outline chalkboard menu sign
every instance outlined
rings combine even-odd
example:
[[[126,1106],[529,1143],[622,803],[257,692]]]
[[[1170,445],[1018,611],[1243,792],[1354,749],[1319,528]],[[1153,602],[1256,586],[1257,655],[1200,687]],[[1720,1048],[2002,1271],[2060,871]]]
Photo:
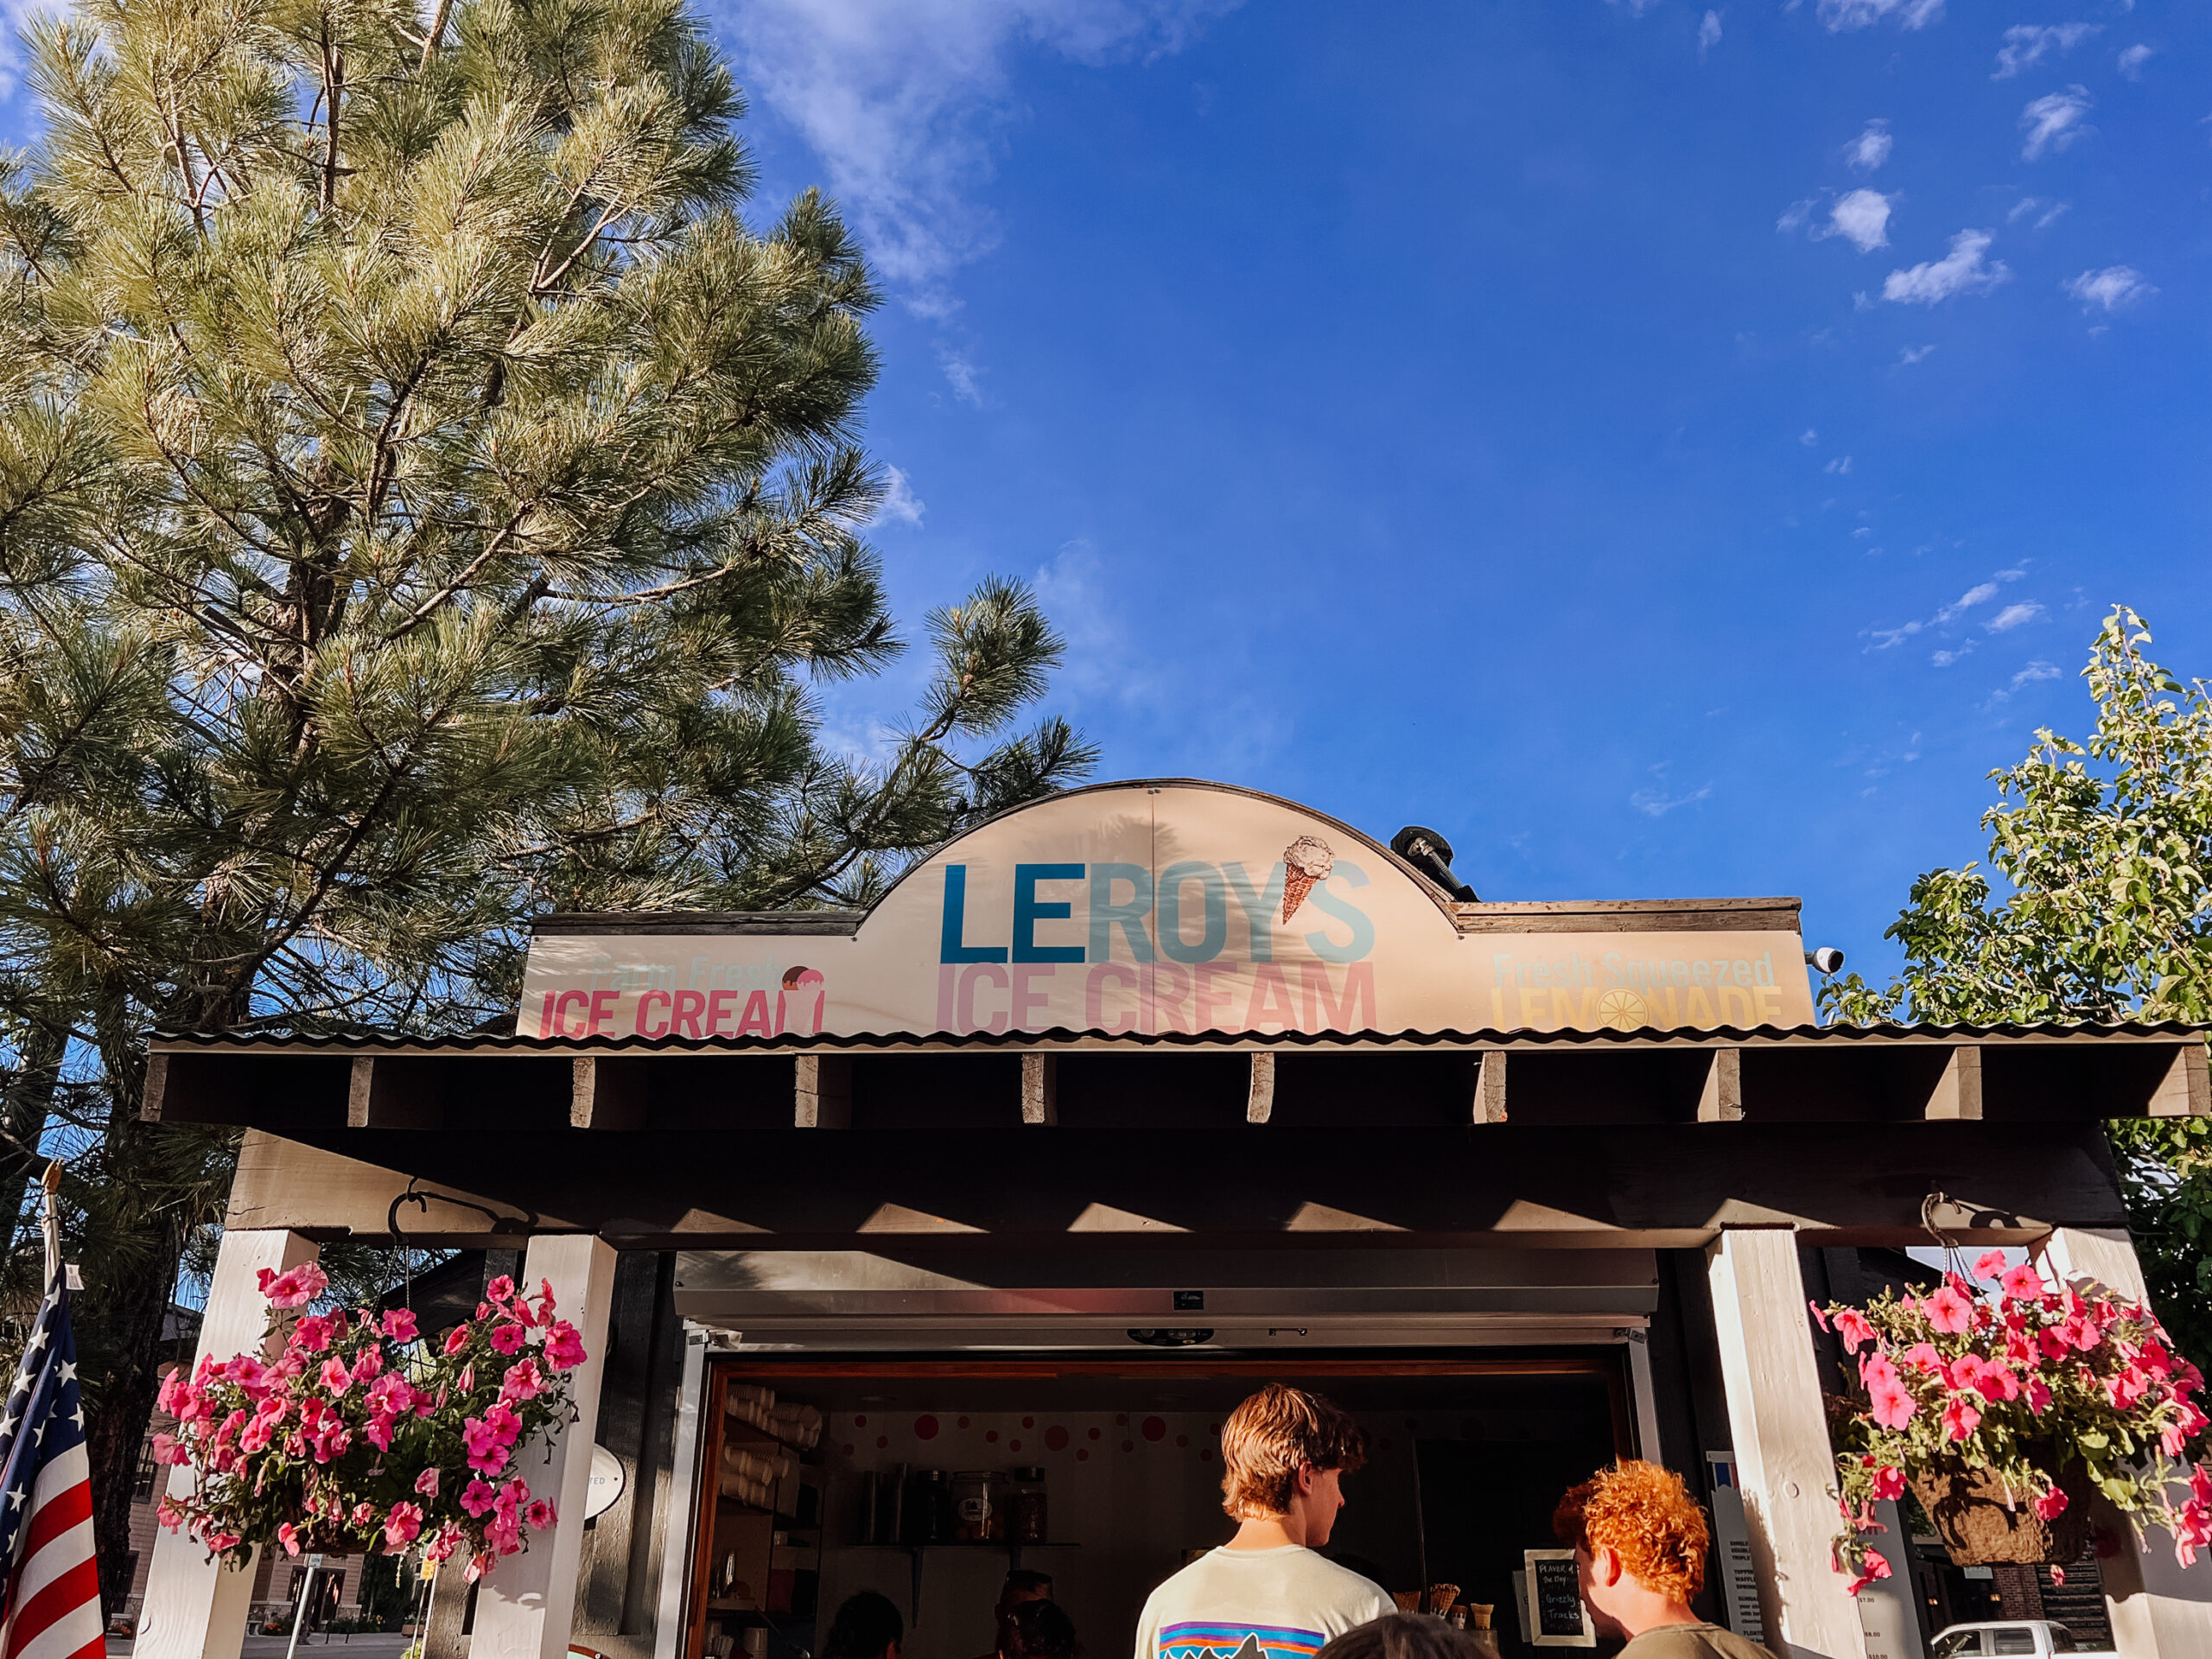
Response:
[[[1529,1627],[1533,1644],[1539,1647],[1595,1647],[1595,1633],[1580,1597],[1573,1552],[1567,1549],[1534,1549],[1524,1551],[1526,1594],[1529,1605]]]

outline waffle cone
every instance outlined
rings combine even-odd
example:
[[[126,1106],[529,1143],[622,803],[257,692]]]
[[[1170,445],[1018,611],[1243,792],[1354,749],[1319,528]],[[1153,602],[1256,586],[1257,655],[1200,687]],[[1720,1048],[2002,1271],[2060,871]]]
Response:
[[[1316,878],[1294,868],[1286,870],[1281,919],[1287,925],[1303,902],[1316,881]]]

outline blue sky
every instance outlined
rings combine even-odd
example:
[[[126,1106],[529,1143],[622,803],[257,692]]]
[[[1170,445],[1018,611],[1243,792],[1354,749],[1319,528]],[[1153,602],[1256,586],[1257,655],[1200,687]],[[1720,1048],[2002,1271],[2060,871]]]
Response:
[[[896,486],[874,536],[908,626],[993,570],[1036,582],[1071,645],[1051,700],[1103,747],[1103,776],[1197,773],[1281,791],[1383,835],[1416,820],[1454,839],[1461,873],[1488,899],[1802,893],[1809,938],[1886,966],[1881,936],[1916,871],[1980,855],[1986,771],[2019,757],[2037,725],[2086,725],[2078,669],[2105,609],[2122,600],[2150,617],[2169,665],[2212,675],[2212,597],[2205,584],[2212,8],[2118,0],[1558,0],[1416,5],[1130,0],[710,0],[708,12],[748,88],[764,214],[804,183],[825,182],[864,230],[892,296],[875,325],[885,365],[867,437]],[[833,702],[840,738],[862,747],[911,694],[918,660]]]
[[[2170,665],[2212,674],[2206,546],[2212,12],[2201,5],[1898,0],[1417,4],[1188,6],[1166,0],[751,0],[713,13],[747,79],[767,196],[823,180],[867,229],[893,295],[877,328],[887,365],[868,436],[899,490],[876,535],[907,617],[996,569],[1036,580],[1072,646],[1052,699],[1104,747],[1104,774],[1198,773],[1281,791],[1382,835],[1417,820],[1453,837],[1462,874],[1491,899],[1802,893],[1808,937],[1886,966],[1881,935],[1918,870],[1980,855],[1986,771],[2019,757],[2037,725],[2087,725],[2078,668],[2114,600],[2145,613]],[[838,706],[855,742],[906,689],[897,675]]]

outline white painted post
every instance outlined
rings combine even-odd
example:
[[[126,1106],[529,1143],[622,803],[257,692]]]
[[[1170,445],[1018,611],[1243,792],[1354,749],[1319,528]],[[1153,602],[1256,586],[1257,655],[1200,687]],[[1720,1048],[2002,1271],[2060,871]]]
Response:
[[[569,1376],[578,1421],[550,1435],[553,1449],[550,1467],[531,1462],[526,1471],[535,1495],[553,1499],[559,1519],[550,1531],[530,1534],[524,1553],[502,1560],[481,1583],[470,1643],[471,1659],[565,1659],[571,1634],[591,1460],[617,1252],[601,1240],[587,1234],[535,1237],[528,1246],[520,1280],[531,1291],[543,1280],[550,1282],[556,1301],[556,1314],[577,1327],[588,1357]]]
[[[1726,1228],[1708,1250],[1708,1274],[1730,1423],[1769,1646],[1796,1659],[1867,1659],[1858,1605],[1834,1565],[1832,1541],[1839,1525],[1833,1459],[1818,1380],[1795,1232],[1788,1228]]]
[[[2183,1569],[2174,1557],[2170,1536],[2161,1529],[2146,1529],[2145,1550],[2126,1549],[2101,1562],[2115,1647],[2122,1659],[2198,1659],[2212,1651],[2212,1562],[2202,1559],[2192,1567]],[[2060,1228],[2042,1246],[2044,1265],[2063,1280],[2087,1276],[2132,1298],[2147,1300],[2147,1288],[2131,1241],[2125,1230]]]
[[[688,1328],[674,1433],[674,1457],[666,1503],[656,1510],[664,1530],[662,1573],[657,1605],[653,1659],[677,1659],[685,1631],[685,1593],[698,1519],[694,1510],[697,1462],[702,1446],[707,1333]]]
[[[162,1530],[156,1536],[135,1651],[143,1659],[236,1659],[242,1649],[259,1556],[238,1571],[226,1571],[185,1535]],[[203,1315],[198,1355],[226,1360],[236,1354],[263,1350],[268,1305],[260,1294],[257,1274],[264,1267],[279,1274],[317,1256],[319,1246],[298,1234],[281,1230],[226,1230],[219,1242],[217,1262]],[[181,1497],[190,1491],[189,1471],[177,1467],[171,1470],[167,1490]]]

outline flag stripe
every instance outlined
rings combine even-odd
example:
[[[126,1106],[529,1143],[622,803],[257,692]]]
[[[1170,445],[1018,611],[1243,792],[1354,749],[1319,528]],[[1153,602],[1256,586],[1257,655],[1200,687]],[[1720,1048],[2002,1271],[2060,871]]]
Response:
[[[32,1599],[79,1561],[96,1560],[92,1525],[90,1516],[24,1560],[14,1595],[18,1605],[28,1605]]]
[[[63,1573],[20,1605],[10,1622],[7,1649],[8,1659],[35,1659],[35,1654],[73,1651],[87,1637],[102,1636],[96,1567],[89,1556],[69,1565]]]
[[[30,1498],[32,1515],[24,1548],[25,1559],[35,1556],[49,1541],[92,1519],[88,1455],[84,1446],[69,1446],[40,1470]]]

